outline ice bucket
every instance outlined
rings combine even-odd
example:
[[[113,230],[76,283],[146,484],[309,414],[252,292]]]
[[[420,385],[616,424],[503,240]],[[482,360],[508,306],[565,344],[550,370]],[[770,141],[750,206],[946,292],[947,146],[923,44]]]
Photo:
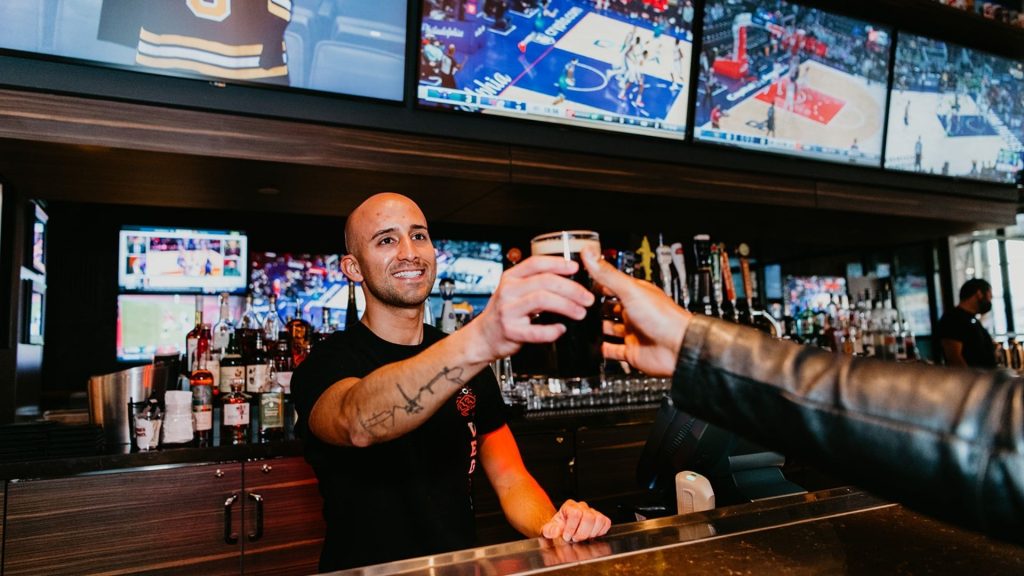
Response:
[[[89,414],[91,423],[102,427],[107,445],[130,445],[131,439],[129,401],[140,402],[155,394],[161,399],[166,389],[168,365],[163,363],[139,366],[108,374],[91,377],[88,383]]]

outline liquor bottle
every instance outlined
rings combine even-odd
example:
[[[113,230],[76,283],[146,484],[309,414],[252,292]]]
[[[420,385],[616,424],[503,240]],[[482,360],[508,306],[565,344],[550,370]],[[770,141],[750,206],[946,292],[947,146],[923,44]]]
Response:
[[[919,353],[916,344],[916,339],[914,333],[910,330],[906,318],[901,319],[901,338],[904,343],[904,348],[906,356],[906,360],[911,361],[919,359]]]
[[[230,386],[232,381],[236,379],[240,379],[244,382],[246,378],[246,369],[238,343],[237,334],[232,334],[229,338],[228,345],[220,361],[220,375],[218,383],[218,388],[215,393],[225,395],[230,392]]]
[[[196,445],[201,447],[210,446],[212,442],[213,410],[214,376],[207,368],[206,364],[209,353],[198,356],[197,367],[192,371],[189,381],[192,394],[192,405],[193,427]]]
[[[243,355],[243,360],[245,367],[246,386],[245,391],[251,395],[257,395],[263,392],[267,382],[267,375],[268,359],[264,349],[263,342],[262,331],[257,331],[255,335],[255,341],[252,349],[248,356]]]
[[[291,350],[293,357],[293,366],[296,367],[304,360],[311,346],[310,338],[312,330],[309,323],[301,318],[297,317],[289,320],[285,328],[289,332],[291,344]]]
[[[245,385],[245,378],[234,378],[229,381],[230,385],[230,392],[223,397],[222,412],[221,445],[228,445],[247,444],[249,435],[250,413],[250,397],[241,390]]]
[[[345,319],[345,329],[347,330],[359,322],[359,320],[356,297],[356,284],[349,278],[348,285],[348,300]]]
[[[230,318],[229,301],[229,296],[226,292],[219,295],[219,318],[212,328],[212,341],[211,343],[213,354],[220,354],[227,348],[229,339],[234,331],[234,326]]]
[[[263,442],[275,441],[284,439],[284,392],[282,386],[277,382],[276,372],[272,370],[268,389],[259,396],[259,422],[258,441]]]
[[[721,312],[722,318],[731,322],[738,322],[738,317],[735,288],[728,252],[723,244],[719,249],[721,277],[723,289],[723,296]]]
[[[186,334],[186,364],[185,368],[186,372],[190,374],[195,368],[197,358],[197,354],[202,338],[203,314],[203,296],[198,294],[195,298],[195,326]]]
[[[453,299],[455,287],[455,282],[448,278],[444,278],[439,283],[439,289],[442,299],[442,306],[440,314],[440,323],[438,328],[444,332],[450,334],[455,332],[457,327],[457,322],[454,309],[454,304]]]
[[[314,335],[314,345],[318,344],[328,339],[334,332],[334,328],[331,321],[331,312],[329,308],[324,307],[322,308],[321,323]]]
[[[271,294],[268,299],[269,309],[262,323],[264,347],[267,352],[272,354],[276,347],[276,340],[280,332],[284,329],[284,325],[281,321],[277,305],[277,295]]]
[[[205,356],[206,368],[212,374],[214,382],[213,386],[215,393],[219,382],[219,361],[220,355],[216,354],[212,346],[212,328],[209,323],[204,323],[201,330],[200,343],[198,349],[203,356]]]
[[[285,331],[281,331],[278,336],[275,353],[273,357],[274,367],[277,381],[283,389],[285,394],[290,394],[290,384],[293,368],[293,360],[289,334]]]
[[[246,296],[245,306],[240,319],[236,328],[236,338],[244,356],[250,355],[255,344],[256,334],[262,331],[262,321],[253,308],[253,297],[251,293]]]

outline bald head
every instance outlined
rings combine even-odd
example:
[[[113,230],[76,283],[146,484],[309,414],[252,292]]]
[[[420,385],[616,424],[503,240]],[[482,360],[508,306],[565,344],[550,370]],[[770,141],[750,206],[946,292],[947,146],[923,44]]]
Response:
[[[405,196],[394,193],[379,193],[368,198],[353,211],[347,220],[345,228],[347,254],[342,259],[342,271],[353,281],[362,283],[367,299],[366,315],[386,314],[381,310],[416,309],[421,308],[431,289],[436,275],[436,256],[430,239],[425,216],[414,201]]]
[[[347,219],[344,230],[346,251],[351,254],[358,256],[358,252],[368,239],[381,230],[388,228],[387,222],[388,216],[412,212],[414,219],[418,215],[419,224],[426,228],[426,218],[416,203],[408,197],[401,194],[390,192],[382,192],[369,197],[353,210]]]

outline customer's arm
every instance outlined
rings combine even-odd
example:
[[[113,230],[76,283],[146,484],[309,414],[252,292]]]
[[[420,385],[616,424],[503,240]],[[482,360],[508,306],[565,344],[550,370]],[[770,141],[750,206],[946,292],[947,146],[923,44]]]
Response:
[[[680,351],[673,387],[673,400],[683,409],[791,455],[802,455],[839,473],[860,486],[932,514],[952,519],[1009,538],[1024,540],[1024,382],[1005,373],[855,359],[768,338],[750,329],[704,317],[691,318]]]
[[[672,398],[680,408],[791,455],[800,455],[838,472],[859,485],[922,510],[1006,537],[1024,541],[1024,381],[1003,373],[856,359],[773,339],[746,327],[685,313],[663,294],[616,271],[588,250],[583,258],[593,278],[620,299],[624,323],[605,325],[608,333],[624,337],[624,344],[604,344],[606,357],[626,359],[650,374],[667,375],[666,353],[677,352]]]

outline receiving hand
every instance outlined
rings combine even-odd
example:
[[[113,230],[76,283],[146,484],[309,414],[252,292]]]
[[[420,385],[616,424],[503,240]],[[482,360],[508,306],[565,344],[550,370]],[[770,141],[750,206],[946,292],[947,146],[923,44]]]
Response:
[[[607,295],[618,297],[619,301],[614,312],[624,320],[620,323],[604,321],[604,331],[606,335],[622,338],[623,344],[603,343],[602,350],[605,358],[609,360],[624,360],[634,367],[652,376],[671,376],[675,370],[678,354],[689,319],[690,313],[680,307],[657,286],[625,275],[603,260],[598,251],[587,247],[582,252],[583,262],[594,281],[599,284]]]
[[[523,343],[542,343],[553,342],[565,332],[565,326],[559,323],[543,325],[532,323],[532,318],[541,312],[551,312],[576,320],[584,319],[587,307],[594,303],[594,295],[580,284],[565,277],[575,273],[578,269],[578,264],[560,257],[548,256],[533,256],[504,272],[498,287],[484,311],[474,321],[467,325],[481,332],[479,341],[486,349],[487,361],[509,356],[517,352]]]
[[[567,542],[579,542],[600,536],[606,533],[611,525],[611,521],[600,512],[590,507],[583,501],[578,502],[570,499],[566,501],[551,519],[542,526],[542,534],[545,538],[552,539],[560,538]]]

